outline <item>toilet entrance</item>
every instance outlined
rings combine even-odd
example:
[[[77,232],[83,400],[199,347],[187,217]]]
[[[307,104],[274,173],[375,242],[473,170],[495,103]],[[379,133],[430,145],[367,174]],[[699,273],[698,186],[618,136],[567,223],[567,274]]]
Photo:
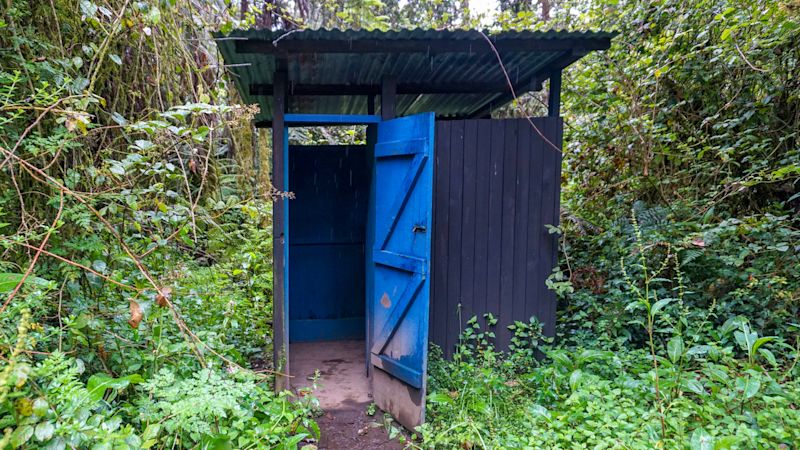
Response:
[[[427,360],[432,205],[434,116],[431,112],[385,121],[376,116],[285,115],[286,127],[313,124],[369,124],[367,145],[346,145],[284,146],[285,175],[294,198],[284,202],[288,220],[284,228],[285,246],[285,306],[282,319],[288,334],[288,364],[292,387],[308,386],[319,369],[321,390],[317,392],[323,407],[336,408],[358,405],[364,408],[374,401],[378,407],[391,414],[403,425],[412,428],[424,421],[425,375]]]

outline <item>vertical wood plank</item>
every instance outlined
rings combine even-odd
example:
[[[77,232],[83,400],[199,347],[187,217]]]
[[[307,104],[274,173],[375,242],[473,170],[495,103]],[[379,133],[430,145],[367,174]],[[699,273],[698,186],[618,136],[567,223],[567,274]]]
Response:
[[[527,302],[525,310],[526,317],[535,316],[540,320],[545,320],[543,313],[539,305],[543,288],[538,277],[541,265],[539,256],[542,246],[540,230],[542,217],[542,186],[544,142],[538,132],[533,131],[531,149],[529,194],[528,229],[527,233],[528,239],[526,267],[526,296]],[[533,125],[541,132],[545,133],[542,120],[533,118]]]
[[[463,166],[464,134],[464,121],[454,121],[451,127],[450,140],[450,180],[448,204],[448,255],[451,255],[448,262],[447,273],[447,283],[448,297],[451,298],[456,308],[447,311],[447,328],[449,337],[457,336],[457,332],[460,328],[459,306],[462,302],[461,293],[461,220],[461,215],[463,192]],[[448,349],[455,345],[455,340],[448,340]]]
[[[435,161],[434,172],[434,197],[433,201],[434,221],[433,258],[432,281],[431,318],[429,322],[429,337],[449,355],[447,345],[448,333],[447,326],[447,313],[450,303],[450,298],[447,288],[447,269],[449,260],[447,251],[449,212],[448,206],[449,188],[449,164],[451,151],[450,142],[450,130],[452,122],[448,121],[437,121],[434,154]]]
[[[537,303],[541,312],[539,318],[544,322],[545,333],[549,334],[554,331],[554,319],[550,318],[549,291],[546,287],[545,281],[552,270],[552,255],[555,250],[554,246],[555,236],[549,233],[546,225],[553,225],[556,221],[553,205],[557,181],[554,169],[557,153],[549,144],[544,143],[543,156],[542,193],[541,202],[542,216],[538,231],[541,248],[539,252],[540,266],[536,275],[536,279],[540,292]],[[544,123],[544,131],[547,136],[552,132],[552,119],[548,118]]]
[[[519,135],[517,147],[516,182],[516,188],[515,195],[517,202],[515,221],[514,226],[515,236],[513,272],[513,303],[512,316],[513,320],[526,321],[526,305],[529,300],[526,291],[526,258],[528,245],[527,224],[529,209],[529,186],[531,182],[530,166],[533,130],[529,122],[525,119],[519,119]]]
[[[489,230],[489,219],[490,215],[489,206],[491,170],[490,162],[491,156],[492,128],[492,120],[477,120],[477,140],[476,173],[475,181],[476,185],[475,204],[476,211],[475,230],[475,242],[474,277],[473,281],[475,300],[473,313],[480,316],[488,311],[487,285],[488,281],[488,254],[490,241]]]
[[[514,229],[516,214],[516,178],[517,174],[516,167],[518,147],[519,120],[506,120],[503,148],[503,160],[504,172],[502,180],[502,198],[500,247],[501,252],[500,271],[500,303],[499,307],[500,325],[496,331],[498,342],[505,343],[509,341],[509,331],[506,325],[513,320],[513,283],[515,234]]]
[[[504,139],[505,127],[508,121],[495,120],[491,122],[491,133],[492,137],[490,145],[491,151],[489,165],[489,200],[488,205],[489,223],[487,236],[488,244],[487,273],[487,312],[499,316],[500,312],[499,307],[501,303],[500,277],[501,273],[501,246],[503,207],[502,197],[503,193],[503,177],[504,173],[503,158],[505,143]]]
[[[461,214],[461,241],[460,262],[461,268],[460,281],[461,302],[463,306],[462,313],[462,318],[483,313],[476,308],[473,281],[475,274],[475,245],[477,238],[475,231],[476,207],[477,136],[478,130],[478,123],[474,120],[465,120],[464,125],[463,165],[462,178],[463,192]],[[458,332],[462,331],[463,323],[459,323]]]

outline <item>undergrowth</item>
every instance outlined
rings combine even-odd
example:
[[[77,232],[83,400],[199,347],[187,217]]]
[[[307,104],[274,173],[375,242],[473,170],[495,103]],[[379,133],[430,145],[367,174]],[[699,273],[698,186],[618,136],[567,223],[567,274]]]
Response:
[[[497,352],[487,330],[480,330],[477,322],[472,322],[451,362],[435,356],[429,366],[428,422],[417,429],[422,437],[420,448],[644,448],[726,449],[731,448],[793,448],[800,439],[800,369],[797,364],[800,353],[797,342],[778,336],[762,336],[745,316],[731,315],[718,326],[712,318],[718,311],[713,306],[699,319],[685,306],[686,291],[673,249],[648,247],[636,220],[630,221],[636,238],[628,256],[620,258],[628,321],[626,327],[645,336],[640,346],[622,342],[602,349],[588,341],[563,340],[554,346],[541,337],[537,321],[515,325],[516,345],[508,352]],[[544,357],[540,362],[531,357],[539,351]]]

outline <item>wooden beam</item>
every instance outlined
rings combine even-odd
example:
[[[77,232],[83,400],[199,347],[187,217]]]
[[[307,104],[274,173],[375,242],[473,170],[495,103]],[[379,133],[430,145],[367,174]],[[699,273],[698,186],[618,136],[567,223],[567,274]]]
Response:
[[[504,82],[492,83],[459,82],[442,84],[438,83],[409,83],[397,84],[395,92],[399,95],[444,94],[478,94],[499,93],[508,92],[508,84]],[[372,96],[381,94],[381,85],[353,84],[289,84],[287,96],[346,96],[359,95]],[[250,95],[272,95],[275,86],[268,84],[251,84],[249,89]],[[532,83],[528,81],[516,85],[514,90],[527,91],[533,88]]]
[[[538,86],[529,90],[534,91],[541,89],[541,82],[551,77],[556,71],[560,74],[562,70],[589,53],[582,50],[570,50],[563,53],[552,61],[542,64],[542,67],[533,74],[532,79],[538,80]],[[485,113],[486,109],[493,110],[503,106],[514,100],[514,96],[510,92],[506,92],[496,96],[469,115],[471,117],[475,117]],[[521,91],[515,89],[517,97],[528,91]]]
[[[555,70],[550,77],[550,82],[548,98],[548,117],[560,117],[560,107],[561,99],[560,101],[562,70]]]
[[[276,43],[270,40],[252,39],[235,41],[236,53],[299,54],[340,53],[360,54],[365,53],[423,53],[427,54],[438,53],[490,53],[494,51],[482,37],[474,39],[455,40],[449,39],[436,39],[426,40],[410,39],[388,40],[365,39],[361,40],[344,39],[322,40],[304,40],[287,38]],[[514,52],[553,52],[573,50],[604,50],[609,48],[611,38],[549,39],[525,39],[515,38],[499,39],[489,37],[499,53]]]
[[[395,77],[385,76],[382,81],[381,90],[381,116],[383,120],[388,120],[396,117],[396,105],[397,83]]]

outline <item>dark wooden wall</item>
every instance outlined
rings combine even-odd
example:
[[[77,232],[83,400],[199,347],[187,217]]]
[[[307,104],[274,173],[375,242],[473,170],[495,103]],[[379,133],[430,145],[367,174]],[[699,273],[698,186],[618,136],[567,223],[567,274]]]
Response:
[[[554,335],[556,297],[544,284],[557,261],[557,235],[549,233],[546,224],[558,225],[559,216],[561,156],[552,146],[562,148],[562,119],[550,117],[531,119],[548,143],[526,119],[436,121],[433,250],[430,340],[444,348],[446,356],[450,356],[468,319],[477,314],[485,331],[483,314],[491,311],[499,320],[494,330],[498,347],[505,350],[513,334],[506,328],[516,320],[526,321],[533,315],[545,324],[545,335]]]

